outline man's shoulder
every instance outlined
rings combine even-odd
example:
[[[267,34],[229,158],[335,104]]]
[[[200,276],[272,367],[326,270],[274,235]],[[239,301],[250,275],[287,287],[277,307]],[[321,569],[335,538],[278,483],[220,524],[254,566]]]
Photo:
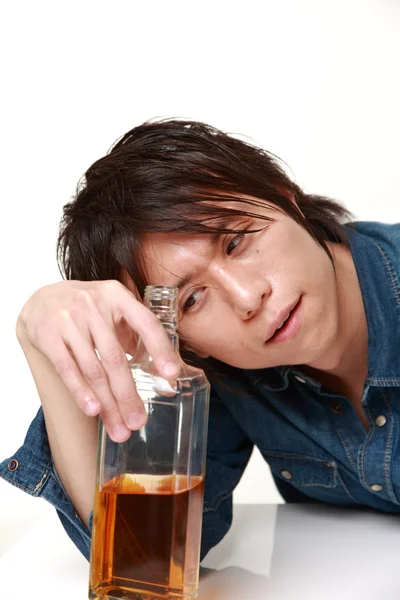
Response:
[[[400,223],[386,223],[374,221],[357,221],[350,224],[351,228],[373,240],[385,242],[400,245]]]
[[[371,221],[358,221],[351,224],[351,229],[361,234],[368,239],[379,248],[379,249],[391,263],[398,273],[400,270],[400,223],[386,223]]]

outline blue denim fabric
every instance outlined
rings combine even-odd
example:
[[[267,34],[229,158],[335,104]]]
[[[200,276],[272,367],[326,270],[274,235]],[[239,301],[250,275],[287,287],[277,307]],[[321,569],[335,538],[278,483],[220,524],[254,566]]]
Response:
[[[242,476],[254,446],[258,447],[269,465],[278,488],[287,502],[322,502],[338,505],[370,508],[388,512],[400,512],[400,280],[400,224],[356,223],[353,228],[346,228],[361,287],[367,317],[369,336],[369,368],[362,403],[371,429],[366,433],[352,405],[345,397],[331,392],[316,381],[292,367],[260,370],[244,370],[228,367],[210,359],[206,364],[212,387],[202,541],[202,558],[229,530],[232,518],[232,492]],[[29,494],[43,497],[55,506],[64,528],[82,553],[89,559],[91,520],[87,529],[79,519],[58,477],[51,458],[43,416],[41,409],[29,429],[23,446],[13,455],[0,464],[0,475]],[[375,420],[383,415],[387,421],[379,426]],[[378,492],[370,488],[374,483],[383,487]]]

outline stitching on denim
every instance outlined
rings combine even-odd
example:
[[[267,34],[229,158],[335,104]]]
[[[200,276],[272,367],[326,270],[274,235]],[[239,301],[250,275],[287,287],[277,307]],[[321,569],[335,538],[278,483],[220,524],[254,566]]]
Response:
[[[204,501],[204,506],[205,506],[207,510],[212,510],[212,511],[216,510],[223,500],[225,500],[232,492],[236,486],[237,481],[236,483],[221,491],[214,498],[212,502],[211,503],[205,502]]]
[[[218,493],[215,497],[211,503],[204,502],[204,507],[203,512],[215,511],[219,506],[233,491],[239,482],[242,476],[244,469],[250,459],[246,457],[239,465],[238,467],[240,471],[239,476],[235,479],[234,483]]]
[[[40,481],[36,484],[35,488],[28,487],[11,478],[4,473],[0,472],[0,477],[7,481],[12,485],[22,490],[30,495],[34,495],[38,489],[42,486],[49,472],[50,463],[46,463],[46,469]]]
[[[393,290],[395,294],[398,305],[400,309],[400,297],[398,289],[396,285],[395,279],[393,274],[393,270],[389,260],[386,254],[381,248],[375,241],[373,241],[374,245],[375,245],[382,256],[386,264],[387,269],[389,274]]]
[[[56,484],[61,488],[61,490],[65,496],[71,503],[72,505],[72,501],[70,498],[58,473],[53,459],[51,459],[51,463],[52,467],[51,471],[51,475],[55,480]]]
[[[295,487],[321,487],[330,488],[336,486],[336,473],[337,467],[335,461],[325,461],[322,459],[318,459],[314,457],[310,457],[302,455],[284,453],[264,451],[260,449],[266,457],[277,458],[281,458],[294,459],[299,460],[305,462],[313,462],[325,468],[332,469],[334,470],[329,472],[330,482],[327,484],[314,482],[310,483],[293,482],[292,485]]]
[[[314,457],[310,457],[307,455],[302,455],[296,454],[275,452],[264,450],[260,448],[261,452],[267,456],[279,458],[294,458],[298,460],[308,461],[306,462],[312,461],[327,467],[335,466],[335,461],[326,461],[322,459],[318,459]]]
[[[228,488],[227,488],[219,493],[214,499],[211,503],[204,503],[204,507],[203,512],[207,513],[208,512],[215,512],[224,500],[230,496],[235,487],[235,485]]]
[[[284,458],[300,460],[306,462],[313,462],[323,466],[329,468],[335,467],[336,465],[335,461],[325,461],[322,459],[318,459],[314,457],[310,457],[306,455],[302,455],[286,453],[272,452],[264,451],[267,456],[278,458]]]
[[[316,483],[298,483],[298,482],[291,484],[295,487],[320,487],[330,489],[336,486],[335,482],[334,481],[328,484]]]
[[[360,504],[360,503],[350,492],[344,481],[341,476],[338,470],[337,475],[338,479],[340,482],[345,491],[352,500],[357,503]]]
[[[27,487],[12,479],[3,473],[0,473],[0,476],[14,486],[24,491],[30,495],[33,495],[33,491],[31,488],[27,488]]]
[[[400,379],[396,378],[392,379],[382,378],[373,378],[369,377],[368,376],[367,381],[378,383],[400,383]]]
[[[386,393],[382,390],[380,390],[381,394],[383,397],[388,411],[390,415],[390,424],[387,437],[385,450],[384,467],[384,477],[386,482],[386,486],[390,497],[395,503],[399,503],[393,491],[389,475],[389,465],[390,467],[389,450],[391,445],[393,434],[393,415]]]
[[[294,487],[318,487],[329,488],[336,487],[337,483],[336,479],[337,471],[337,467],[335,461],[330,461],[332,462],[326,465],[327,466],[333,470],[329,472],[330,480],[330,484],[314,483],[293,483]]]
[[[347,444],[345,440],[342,436],[340,432],[340,430],[335,428],[335,430],[344,448],[350,464],[352,466],[354,470],[357,470],[357,467],[351,454],[348,448]]]
[[[225,499],[232,493],[236,486],[240,478],[235,480],[235,483],[221,491],[214,497],[212,503],[204,502],[204,506],[208,509],[212,510],[216,510],[223,500]]]
[[[369,410],[368,406],[365,406],[365,410],[368,412],[370,419],[372,422],[372,426],[368,433],[366,437],[366,439],[361,449],[360,458],[360,465],[362,476],[362,480],[365,486],[369,489],[369,487],[366,481],[365,475],[364,464],[365,454],[366,448],[371,439],[375,429],[375,424],[371,416],[370,410]]]
[[[364,467],[364,458],[365,446],[365,442],[361,449],[359,459],[360,462],[361,478],[365,485],[366,485]]]
[[[62,482],[55,467],[53,459],[51,459],[52,468],[51,469],[50,474],[60,488],[68,502],[72,505],[75,517],[80,523],[85,530],[86,534],[89,534],[89,528],[76,512],[75,507]],[[70,520],[72,523],[71,519]]]
[[[42,477],[40,481],[35,487],[33,491],[33,493],[36,493],[42,486],[48,474],[49,473],[45,472]]]

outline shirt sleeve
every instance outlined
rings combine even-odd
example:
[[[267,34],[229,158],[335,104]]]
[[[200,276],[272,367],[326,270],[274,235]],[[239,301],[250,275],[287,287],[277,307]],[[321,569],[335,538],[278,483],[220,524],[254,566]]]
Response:
[[[201,561],[205,557],[209,550],[221,541],[228,531],[232,523],[233,509],[232,495],[235,488],[238,484],[252,454],[253,444],[246,435],[227,409],[215,394],[212,393],[210,407],[205,488],[201,553]]]
[[[222,539],[229,529],[232,521],[232,494],[241,477],[251,455],[253,446],[228,411],[213,393],[210,406],[203,518],[201,557],[201,561],[210,549]],[[0,474],[5,480],[33,496],[43,498],[54,506],[66,532],[83,555],[89,560],[93,513],[89,518],[88,527],[81,521],[57,473],[52,460],[42,408],[40,408],[28,431],[23,446],[12,456],[0,463]]]
[[[90,550],[90,533],[76,512],[70,499],[64,488],[53,463],[49,445],[43,412],[41,407],[29,428],[23,444],[15,454],[0,463],[0,476],[7,481],[32,496],[43,498],[55,507],[61,522],[69,536],[85,557],[89,560]]]

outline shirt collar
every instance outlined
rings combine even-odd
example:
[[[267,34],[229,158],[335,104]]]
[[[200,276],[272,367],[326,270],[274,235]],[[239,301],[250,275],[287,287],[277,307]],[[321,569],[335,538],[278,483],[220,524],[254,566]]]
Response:
[[[345,227],[357,273],[362,294],[368,327],[368,376],[367,381],[370,385],[394,387],[400,386],[400,362],[399,353],[400,331],[400,288],[395,255],[391,246],[391,237],[385,234],[389,226],[372,223],[354,223],[352,227]]]

